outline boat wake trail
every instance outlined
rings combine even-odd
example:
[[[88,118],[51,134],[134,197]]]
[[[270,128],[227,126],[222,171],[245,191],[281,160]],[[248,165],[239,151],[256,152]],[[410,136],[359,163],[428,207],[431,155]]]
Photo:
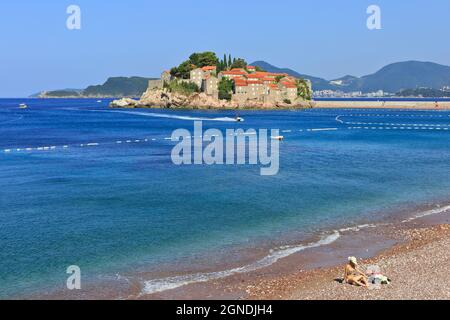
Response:
[[[208,121],[231,122],[236,122],[236,119],[231,117],[218,117],[214,118],[202,117],[182,116],[178,115],[174,115],[159,113],[138,112],[126,111],[102,111],[105,112],[118,113],[134,115],[138,116],[142,116],[160,118],[175,119],[189,121]]]
[[[319,241],[304,245],[288,246],[281,247],[273,250],[265,257],[253,263],[248,265],[227,270],[207,273],[199,273],[195,274],[170,277],[159,279],[149,280],[144,282],[144,287],[141,294],[143,295],[155,293],[173,289],[189,284],[209,281],[224,278],[236,274],[254,271],[271,265],[281,259],[306,249],[319,247],[324,245],[328,245],[337,240],[340,236],[340,232],[336,231],[335,232],[323,237]]]

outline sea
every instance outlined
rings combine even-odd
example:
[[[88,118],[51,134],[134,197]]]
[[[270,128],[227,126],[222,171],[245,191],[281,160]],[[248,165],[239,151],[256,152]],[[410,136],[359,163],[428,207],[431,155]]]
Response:
[[[373,224],[393,218],[408,209],[425,205],[436,208],[423,214],[443,212],[450,194],[450,112],[437,110],[343,109],[313,109],[293,111],[239,111],[242,122],[235,122],[237,113],[233,111],[146,109],[112,109],[108,107],[110,100],[82,99],[0,99],[0,299],[37,297],[65,292],[69,266],[79,266],[82,286],[92,288],[106,284],[112,289],[137,284],[143,295],[177,288],[190,283],[203,282],[266,267],[291,254],[300,254],[304,250],[333,243],[348,228]],[[205,129],[279,129],[284,138],[280,145],[279,174],[261,177],[259,165],[175,165],[170,158],[175,143],[169,139],[175,129],[193,130],[194,120],[201,120]],[[24,102],[29,108],[19,109]]]

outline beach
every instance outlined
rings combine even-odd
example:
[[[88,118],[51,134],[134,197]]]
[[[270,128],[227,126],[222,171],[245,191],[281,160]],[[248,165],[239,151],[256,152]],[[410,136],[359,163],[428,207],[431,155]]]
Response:
[[[404,241],[388,249],[384,250],[373,258],[365,259],[360,262],[360,267],[363,271],[365,266],[372,265],[378,265],[381,269],[392,281],[389,285],[383,285],[378,289],[370,289],[343,284],[336,280],[342,278],[344,264],[329,268],[319,268],[307,271],[298,271],[284,277],[267,281],[262,281],[257,285],[249,290],[249,299],[281,299],[304,300],[407,300],[450,299],[450,279],[446,276],[450,270],[450,224],[440,224],[435,226],[427,226],[413,228],[397,229],[400,237],[404,237]]]
[[[139,299],[224,299],[247,300],[383,300],[450,299],[450,280],[445,277],[450,268],[450,212],[446,211],[440,214],[432,215],[412,220],[396,221],[369,227],[353,228],[333,244],[304,251],[282,259],[269,267],[243,274],[235,275],[223,279],[202,283],[191,284],[177,289],[153,294],[140,296]],[[374,265],[379,266],[383,274],[389,277],[392,282],[379,288],[363,288],[341,283],[344,268],[348,256],[354,254],[359,258],[359,268],[365,271],[367,266]],[[137,298],[130,295],[131,299]]]
[[[335,100],[331,101],[317,100],[314,101],[314,108],[347,108],[351,109],[355,108],[370,109],[405,109],[428,110],[450,110],[450,102],[446,101],[438,101],[438,108],[435,101],[384,101],[382,97],[378,101],[346,101]]]

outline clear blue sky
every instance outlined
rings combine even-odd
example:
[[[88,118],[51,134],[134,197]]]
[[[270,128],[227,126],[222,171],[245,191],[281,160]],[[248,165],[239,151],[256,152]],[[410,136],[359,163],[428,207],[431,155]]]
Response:
[[[85,0],[59,1],[49,0],[17,0],[0,2],[0,97],[14,97],[25,96],[44,89],[83,88],[90,84],[103,83],[108,76],[158,76],[162,70],[178,64],[192,52],[208,50],[215,51],[221,56],[226,53],[245,58],[248,62],[264,60],[281,67],[289,67],[302,73],[332,79],[348,74],[359,76],[372,73],[388,63],[407,60],[430,61],[450,65],[450,44],[448,37],[450,30],[450,1],[446,0],[369,0],[277,0],[226,0],[222,1],[204,0],[183,0],[151,1],[139,0],[117,1]],[[66,27],[66,8],[71,4],[80,5],[82,12],[82,30],[70,32]],[[369,31],[366,27],[366,9],[371,4],[380,5],[382,12],[382,30]]]

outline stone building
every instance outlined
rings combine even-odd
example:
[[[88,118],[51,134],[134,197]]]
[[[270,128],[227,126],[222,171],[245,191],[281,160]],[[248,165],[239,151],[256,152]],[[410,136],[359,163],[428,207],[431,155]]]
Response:
[[[203,80],[202,82],[201,91],[206,93],[206,94],[214,97],[218,99],[218,85],[219,81],[218,78],[213,75],[207,75]]]
[[[297,98],[298,94],[298,89],[296,84],[291,82],[285,81],[280,81],[280,83],[278,85],[279,89],[280,88],[283,99],[288,99],[292,101],[293,101]]]
[[[204,71],[200,68],[196,68],[190,72],[190,77],[189,81],[194,83],[200,88],[201,88],[204,76]]]

